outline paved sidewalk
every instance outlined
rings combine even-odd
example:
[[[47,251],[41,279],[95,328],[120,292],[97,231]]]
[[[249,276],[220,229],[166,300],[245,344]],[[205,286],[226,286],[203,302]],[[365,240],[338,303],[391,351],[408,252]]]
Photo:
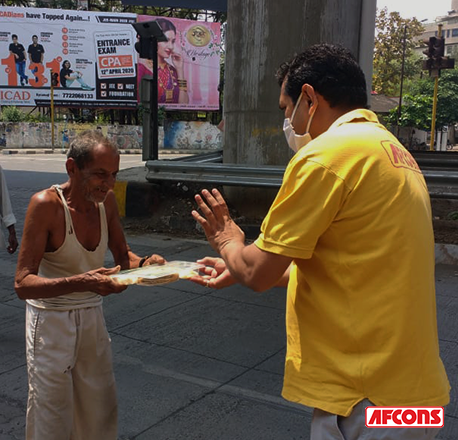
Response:
[[[285,349],[285,290],[277,288],[262,294],[237,286],[217,291],[201,287],[186,281],[181,281],[164,286],[154,287],[133,286],[122,294],[105,298],[106,322],[112,338],[114,362],[118,388],[120,411],[119,439],[151,440],[248,440],[309,439],[311,409],[288,403],[280,397]],[[15,259],[5,254],[0,255],[2,269],[0,289],[0,440],[24,439],[27,386],[24,345],[24,303],[18,299],[12,289]],[[437,298],[441,352],[453,387],[451,404],[446,408],[446,422],[439,438],[443,440],[456,440],[458,436],[458,382],[458,294],[457,290],[458,266],[438,265],[437,270]],[[128,236],[131,247],[141,255],[155,251],[170,259],[194,260],[212,252],[205,241],[150,235]]]

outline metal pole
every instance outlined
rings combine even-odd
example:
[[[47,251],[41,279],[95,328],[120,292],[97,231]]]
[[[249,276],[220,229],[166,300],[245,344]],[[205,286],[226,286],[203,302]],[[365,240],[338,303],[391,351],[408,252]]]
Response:
[[[399,137],[400,126],[399,125],[401,117],[402,106],[403,88],[404,73],[405,67],[405,57],[406,45],[407,29],[407,25],[404,25],[403,51],[402,58],[401,72],[400,85],[400,92],[398,108],[397,117],[397,132],[396,137]]]
[[[431,128],[430,151],[434,151],[435,131],[436,122],[437,104],[438,87],[439,75],[440,70],[438,70],[437,75],[435,78],[434,93],[433,100],[432,119]],[[440,38],[442,35],[442,24],[438,24],[438,37]]]
[[[158,160],[158,71],[157,48],[157,40],[155,37],[151,37],[152,43],[153,76],[153,81],[152,86],[150,90],[151,95],[150,102],[150,108],[152,120],[151,119],[152,127],[152,146],[151,157],[147,159],[151,159],[154,160]]]
[[[149,57],[153,62],[152,77],[149,83],[149,108],[147,114],[145,111],[147,118],[143,120],[144,134],[142,156],[142,161],[157,160],[158,158],[158,77],[157,54],[157,38],[151,36],[150,39]],[[147,138],[148,134],[151,138]],[[146,129],[147,126],[149,130]]]
[[[435,134],[436,118],[437,105],[438,83],[438,77],[436,77],[435,80],[434,91],[433,104],[432,117],[431,130],[430,151],[434,151]]]
[[[54,93],[53,76],[53,72],[51,68],[50,73],[51,84],[50,91],[50,100],[51,120],[51,124],[52,140],[51,138],[52,144],[52,150],[54,153],[54,139],[55,135],[54,130]]]

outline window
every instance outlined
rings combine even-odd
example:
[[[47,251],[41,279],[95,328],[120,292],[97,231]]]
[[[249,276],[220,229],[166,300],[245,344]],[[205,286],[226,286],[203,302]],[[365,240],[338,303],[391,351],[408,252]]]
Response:
[[[454,28],[453,30],[452,28],[452,37],[458,37],[458,28]]]

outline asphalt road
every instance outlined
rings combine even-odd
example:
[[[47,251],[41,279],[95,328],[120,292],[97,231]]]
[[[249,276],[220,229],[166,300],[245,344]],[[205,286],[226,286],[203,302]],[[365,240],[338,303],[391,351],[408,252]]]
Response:
[[[311,410],[285,401],[280,397],[285,349],[285,289],[276,289],[260,294],[238,286],[216,291],[198,286],[185,281],[154,287],[131,286],[122,294],[105,298],[105,315],[113,346],[113,359],[117,382],[119,406],[119,439],[164,440],[304,440],[309,438]],[[27,384],[24,342],[24,303],[15,296],[13,283],[17,254],[12,256],[0,250],[0,440],[24,439]],[[458,436],[458,288],[458,266],[437,266],[436,276],[439,332],[441,354],[453,388],[451,404],[446,408],[446,422],[438,439],[456,440]],[[19,237],[30,196],[38,190],[66,180],[62,156],[42,157],[0,157],[0,162],[5,169],[18,224]],[[141,256],[155,251],[170,260],[194,260],[212,252],[204,241],[152,235],[127,236],[129,244]],[[138,166],[133,162],[140,157],[122,157],[121,167]],[[113,265],[112,260],[107,256],[106,266]]]

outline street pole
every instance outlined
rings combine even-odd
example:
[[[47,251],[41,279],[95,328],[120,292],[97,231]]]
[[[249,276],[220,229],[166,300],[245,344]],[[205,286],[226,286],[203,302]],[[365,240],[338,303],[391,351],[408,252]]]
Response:
[[[50,92],[50,101],[51,119],[52,145],[52,150],[54,153],[54,140],[55,136],[54,129],[54,93],[53,76],[53,72],[51,68],[50,73],[50,85],[51,83]]]
[[[437,104],[438,87],[439,75],[440,70],[438,70],[435,79],[434,91],[433,102],[432,116],[431,131],[430,147],[430,151],[434,151],[435,133],[436,122]],[[438,24],[438,37],[440,38],[442,35],[442,24]]]
[[[157,51],[158,45],[157,38],[151,37],[152,56],[153,64],[153,76],[152,87],[150,87],[150,107],[151,117],[152,139],[151,150],[148,154],[148,157],[143,160],[158,160],[158,62]]]
[[[148,58],[152,60],[153,64],[153,74],[149,86],[149,104],[148,121],[143,121],[144,132],[143,143],[142,159],[146,161],[158,159],[158,71],[157,48],[158,42],[164,42],[168,41],[159,24],[154,20],[146,22],[133,23],[132,25],[140,37],[139,46],[137,50],[141,58]],[[151,131],[151,140],[145,136],[150,129]],[[145,130],[147,126],[149,130]]]
[[[403,90],[403,82],[404,78],[405,62],[406,42],[407,34],[407,25],[404,25],[403,49],[402,60],[401,71],[400,88],[400,92],[398,108],[397,117],[397,132],[396,137],[399,137],[401,113],[402,106]]]

